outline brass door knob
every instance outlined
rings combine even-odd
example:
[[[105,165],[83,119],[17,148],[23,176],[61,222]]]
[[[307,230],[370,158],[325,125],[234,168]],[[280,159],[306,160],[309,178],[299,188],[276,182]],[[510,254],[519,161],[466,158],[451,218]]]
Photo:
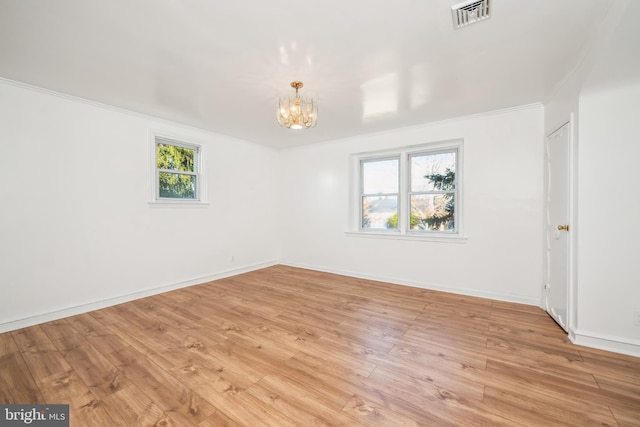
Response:
[[[557,229],[561,231],[564,230],[568,232],[569,230],[569,225],[559,225],[558,224]]]

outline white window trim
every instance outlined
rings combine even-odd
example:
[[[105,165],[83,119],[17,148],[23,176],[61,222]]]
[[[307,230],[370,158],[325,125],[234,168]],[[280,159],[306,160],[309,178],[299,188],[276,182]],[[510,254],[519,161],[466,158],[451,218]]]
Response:
[[[351,237],[380,238],[384,239],[463,243],[469,238],[464,233],[464,183],[463,178],[464,144],[462,139],[449,140],[363,153],[354,153],[350,155],[350,177],[349,202],[347,228],[345,234]],[[409,208],[407,199],[409,194],[410,171],[409,160],[410,155],[450,150],[457,149],[457,167],[456,172],[457,186],[455,195],[456,199],[456,232],[421,231],[409,230],[407,226]],[[360,201],[362,180],[361,161],[389,158],[400,157],[400,189],[398,197],[399,214],[397,230],[363,229],[360,223],[362,214]]]
[[[148,205],[151,207],[205,207],[209,204],[207,197],[208,193],[207,189],[206,168],[206,149],[204,144],[192,140],[181,136],[169,134],[157,131],[152,131],[151,134],[149,148],[149,173],[150,181]],[[197,154],[196,177],[196,199],[169,199],[159,198],[157,159],[157,144],[158,140],[163,140],[173,145],[196,149]]]
[[[389,196],[396,195],[399,204],[401,200],[401,188],[400,184],[401,178],[401,173],[402,169],[400,165],[402,159],[400,155],[396,154],[389,156],[384,156],[363,157],[359,158],[359,178],[358,176],[359,183],[358,188],[359,190],[358,212],[358,227],[359,231],[367,231],[362,226],[361,221],[363,213],[362,210],[362,199],[366,196],[371,196],[374,194],[365,194],[364,189],[364,169],[362,166],[365,162],[372,161],[398,160],[398,189],[397,193],[390,193],[380,194],[380,196]],[[396,230],[386,230],[376,229],[374,230],[383,233],[391,232],[395,234]]]

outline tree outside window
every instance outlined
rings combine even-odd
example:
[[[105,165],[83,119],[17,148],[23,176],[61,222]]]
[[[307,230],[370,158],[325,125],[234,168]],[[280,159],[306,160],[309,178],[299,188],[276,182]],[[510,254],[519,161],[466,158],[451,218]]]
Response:
[[[198,200],[198,147],[182,145],[163,139],[157,139],[156,144],[157,190],[157,197],[160,199],[179,199]]]
[[[417,219],[411,221],[410,230],[448,231],[455,231],[456,227],[455,220],[456,164],[457,150],[450,150],[441,152],[410,155],[411,178],[409,195],[410,205],[410,213]]]

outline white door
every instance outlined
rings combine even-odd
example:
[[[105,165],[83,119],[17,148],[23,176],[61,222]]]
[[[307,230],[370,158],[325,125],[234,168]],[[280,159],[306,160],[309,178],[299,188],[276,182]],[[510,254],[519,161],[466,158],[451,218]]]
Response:
[[[546,163],[548,175],[547,179],[546,246],[546,261],[547,270],[543,296],[545,309],[556,322],[566,331],[568,330],[569,256],[569,233],[572,232],[569,222],[570,148],[569,124],[568,123],[546,138]]]

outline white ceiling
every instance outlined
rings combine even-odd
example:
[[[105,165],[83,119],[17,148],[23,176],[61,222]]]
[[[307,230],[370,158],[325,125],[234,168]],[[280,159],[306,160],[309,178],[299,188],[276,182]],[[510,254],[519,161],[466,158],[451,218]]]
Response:
[[[229,1],[189,0],[0,0],[0,76],[64,93],[163,118],[274,147],[288,147],[414,125],[459,116],[543,101],[553,88],[577,63],[587,40],[614,0],[492,0],[492,18],[459,30],[453,29],[450,7],[460,0],[328,0],[309,2],[242,0]],[[291,91],[292,80],[303,80],[302,94],[316,96],[319,106],[318,126],[309,130],[291,130],[277,126],[274,104],[279,93]]]

